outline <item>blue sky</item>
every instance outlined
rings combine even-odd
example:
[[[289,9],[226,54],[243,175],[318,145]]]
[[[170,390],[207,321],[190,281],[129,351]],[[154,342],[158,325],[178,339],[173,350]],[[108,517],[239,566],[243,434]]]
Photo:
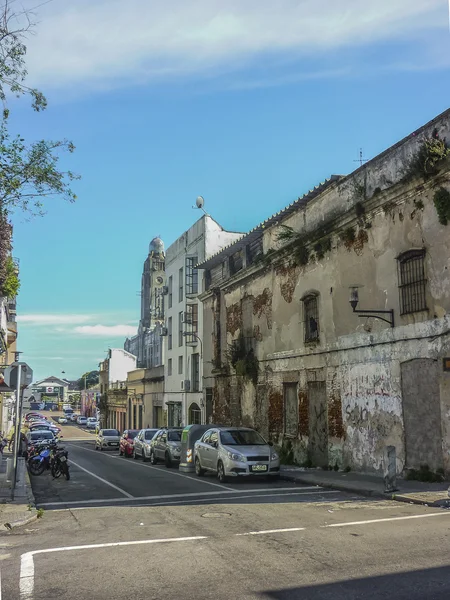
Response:
[[[150,239],[160,234],[167,247],[200,216],[191,208],[199,194],[204,195],[208,212],[227,229],[246,231],[330,175],[352,172],[361,146],[369,159],[450,106],[450,48],[448,4],[446,0],[276,0],[220,1],[216,0],[128,1],[79,0],[73,7],[60,0],[54,0],[36,9],[36,35],[29,38],[29,83],[43,89],[50,106],[43,114],[32,113],[24,99],[12,103],[12,126],[28,138],[72,139],[77,152],[60,163],[83,176],[74,186],[78,199],[75,204],[49,199],[45,217],[28,220],[22,213],[14,216],[14,255],[20,259],[21,292],[18,299],[19,345],[23,357],[34,369],[36,379],[65,372],[70,379],[96,367],[109,347],[121,347],[127,333],[132,333],[138,323],[140,278]],[[25,0],[24,6],[34,8],[40,0]]]

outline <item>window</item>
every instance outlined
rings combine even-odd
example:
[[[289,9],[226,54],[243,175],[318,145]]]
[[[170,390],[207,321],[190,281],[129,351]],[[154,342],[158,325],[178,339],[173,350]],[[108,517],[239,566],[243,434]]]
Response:
[[[191,355],[192,377],[192,392],[198,392],[200,388],[200,374],[199,369],[200,365],[199,360],[199,353],[195,353]]]
[[[201,408],[195,403],[193,403],[189,408],[189,423],[194,425],[197,424],[201,424]]]
[[[209,443],[210,437],[212,432],[209,429],[203,436],[201,440],[204,443]]]
[[[168,280],[168,308],[172,308],[173,300],[173,276],[170,276]]]
[[[196,343],[197,339],[194,334],[198,334],[198,304],[188,304],[186,307],[186,313],[185,322],[187,338],[187,343]]]
[[[230,255],[229,263],[230,275],[233,275],[239,271],[242,270],[243,266],[243,254],[242,250],[239,250],[231,256]]]
[[[198,257],[197,256],[193,257],[186,257],[186,295],[198,294],[198,271],[196,267],[198,261]]]
[[[179,302],[182,302],[183,300],[183,268],[182,266],[179,270]]]
[[[303,299],[304,309],[305,335],[305,342],[313,342],[319,340],[319,327],[318,304],[318,296],[313,294],[308,296]]]
[[[209,444],[213,446],[217,446],[218,444],[218,433],[217,431],[213,431],[211,434],[209,441]]]
[[[183,356],[179,356],[178,359],[178,374],[182,374],[183,372]]]
[[[178,328],[178,345],[179,347],[183,346],[183,311],[181,311],[180,313],[179,311]]]
[[[246,246],[246,265],[248,266],[254,263],[256,259],[263,255],[263,241],[261,236]]]
[[[283,383],[284,407],[284,433],[294,436],[297,436],[298,430],[298,404],[297,383]]]
[[[170,357],[168,360],[168,376],[171,376],[172,374],[172,360]]]
[[[403,254],[398,258],[399,274],[400,304],[400,308],[401,314],[407,314],[421,311],[427,309],[426,300],[426,289],[425,266],[424,262],[425,256],[425,250],[412,250]]]
[[[169,317],[168,320],[168,349],[171,350],[172,348],[172,317]]]

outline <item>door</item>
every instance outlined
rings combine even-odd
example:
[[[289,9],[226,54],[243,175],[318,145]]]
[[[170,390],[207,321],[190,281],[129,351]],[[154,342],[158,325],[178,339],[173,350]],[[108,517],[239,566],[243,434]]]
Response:
[[[197,453],[199,457],[200,461],[202,467],[207,467],[208,458],[209,444],[210,439],[211,431],[207,431],[202,437],[197,447]]]
[[[136,437],[134,442],[134,446],[135,452],[137,455],[142,455],[142,452],[143,432],[140,432]]]
[[[156,444],[156,450],[155,455],[156,455],[158,459],[164,459],[165,455],[165,451],[167,440],[167,432],[163,432],[159,437]]]
[[[440,394],[439,379],[439,366],[437,361],[432,359],[414,359],[401,364],[402,400],[405,437],[406,467],[410,468],[419,469],[421,465],[427,465],[433,472],[443,467],[442,435],[441,424]]]
[[[323,467],[328,466],[328,428],[327,407],[326,386],[325,382],[308,382],[309,411],[309,457],[314,467]]]
[[[216,430],[211,433],[209,444],[208,458],[209,464],[209,468],[216,470],[217,469],[218,451],[218,433]]]

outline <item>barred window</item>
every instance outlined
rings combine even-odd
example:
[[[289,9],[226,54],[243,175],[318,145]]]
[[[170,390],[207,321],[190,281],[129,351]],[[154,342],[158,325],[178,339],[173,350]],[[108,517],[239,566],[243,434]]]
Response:
[[[196,267],[198,260],[197,256],[192,257],[186,257],[186,295],[193,295],[198,293],[198,270]]]
[[[401,314],[408,314],[425,310],[427,309],[426,300],[425,256],[425,250],[412,250],[405,253],[398,257],[399,279],[400,303],[400,310]]]
[[[318,303],[318,296],[314,294],[310,294],[303,299],[304,309],[305,335],[305,342],[319,341],[319,326]]]

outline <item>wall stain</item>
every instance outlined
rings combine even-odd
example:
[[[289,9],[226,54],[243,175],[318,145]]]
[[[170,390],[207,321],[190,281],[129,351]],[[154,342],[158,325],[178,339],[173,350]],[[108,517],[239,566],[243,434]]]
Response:
[[[299,403],[299,407],[298,411],[299,415],[299,430],[300,436],[309,437],[309,402],[307,392],[301,389],[298,394]]]
[[[340,394],[336,393],[329,397],[328,406],[328,422],[329,436],[344,439],[345,435],[345,432],[343,424],[342,411],[342,403],[341,399]]]
[[[367,230],[360,228],[353,244],[353,246],[354,250],[357,255],[360,256],[362,255],[364,246],[368,241],[368,235],[366,231]]]
[[[242,321],[243,319],[241,302],[235,304],[231,305],[226,308],[227,332],[229,332],[233,335],[242,328]]]
[[[267,325],[268,329],[272,329],[272,301],[273,295],[269,288],[265,288],[261,294],[254,297],[253,304],[253,314],[259,318],[263,315],[266,317]],[[241,322],[242,320],[242,314],[241,316]]]
[[[284,419],[283,408],[283,396],[281,392],[274,390],[269,391],[269,409],[268,413],[269,421],[269,432],[272,434],[281,434],[283,431],[283,423]]]

